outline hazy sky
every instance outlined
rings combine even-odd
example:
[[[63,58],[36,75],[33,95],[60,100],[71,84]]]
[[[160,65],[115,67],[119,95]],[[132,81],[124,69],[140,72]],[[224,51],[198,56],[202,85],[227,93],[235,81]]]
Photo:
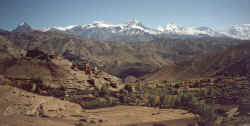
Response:
[[[116,24],[125,23],[129,20],[134,19],[141,21],[145,25],[155,29],[159,25],[165,25],[169,23],[174,23],[183,26],[192,26],[196,27],[201,26],[207,26],[218,29],[222,29],[230,26],[234,24],[250,24],[250,0],[1,0],[0,7],[0,28],[5,29],[12,29],[16,27],[16,25],[22,22],[26,22],[36,28],[56,26],[61,26],[85,24],[91,23],[96,20],[104,20],[105,23]]]

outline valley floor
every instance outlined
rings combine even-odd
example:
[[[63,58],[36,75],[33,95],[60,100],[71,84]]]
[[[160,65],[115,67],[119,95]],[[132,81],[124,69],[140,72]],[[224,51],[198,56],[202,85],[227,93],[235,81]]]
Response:
[[[76,126],[79,121],[81,126],[89,125],[112,126],[129,126],[133,125],[140,126],[151,126],[158,123],[166,124],[169,126],[186,126],[190,122],[192,122],[194,115],[184,110],[176,109],[160,109],[148,107],[134,106],[119,106],[106,108],[96,109],[83,109],[77,104],[47,96],[42,96],[25,91],[24,90],[8,86],[1,85],[0,88],[1,95],[0,96],[0,126]]]

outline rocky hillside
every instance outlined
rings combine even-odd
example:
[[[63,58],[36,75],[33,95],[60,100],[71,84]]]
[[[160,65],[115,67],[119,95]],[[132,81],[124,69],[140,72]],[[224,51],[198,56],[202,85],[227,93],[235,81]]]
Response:
[[[10,58],[19,57],[23,54],[25,53],[25,51],[19,48],[18,48],[6,38],[2,36],[0,36],[0,50],[1,54],[0,59],[6,59]]]
[[[21,55],[15,55],[15,51],[10,49],[19,50],[17,47],[15,47],[5,39],[1,38],[0,47],[6,55],[6,56],[1,55],[0,74],[0,103],[1,107],[0,112],[0,125],[18,125],[23,126],[36,125],[41,126],[45,125],[52,126],[77,126],[82,125],[95,126],[99,125],[108,126],[124,125],[125,126],[134,124],[143,125],[154,125],[160,122],[170,122],[170,124],[184,126],[188,123],[194,121],[191,119],[194,115],[184,110],[176,109],[164,109],[160,110],[148,107],[130,106],[117,106],[113,108],[98,109],[94,110],[89,110],[89,108],[95,108],[112,106],[121,104],[122,100],[118,99],[124,95],[120,92],[128,92],[132,88],[122,84],[120,79],[104,72],[99,70],[92,70],[91,76],[85,73],[80,66],[73,67],[72,63],[65,59],[54,54],[48,54],[38,49],[30,50]],[[137,116],[142,114],[142,111],[144,115],[140,119],[134,120]],[[156,120],[153,118],[159,118]]]
[[[250,48],[250,43],[249,41],[245,41],[245,43],[235,46],[232,47],[224,51],[212,52],[202,54],[199,56],[193,57],[192,59],[176,63],[175,65],[170,65],[163,68],[157,72],[148,76],[144,77],[152,80],[158,79],[162,80],[168,80],[189,79],[206,76],[244,76],[249,75],[250,71],[249,72],[250,64],[250,52],[249,54]]]
[[[68,89],[72,88],[76,88],[79,90],[89,90],[95,88],[100,89],[103,85],[107,85],[111,90],[115,90],[119,91],[120,88],[122,88],[120,79],[116,77],[99,70],[92,71],[92,75],[91,76],[84,72],[82,68],[78,67],[73,68],[73,66],[71,62],[67,60],[53,54],[47,54],[43,52],[38,49],[30,50],[25,53],[21,56],[17,56],[15,57],[11,55],[14,52],[10,49],[5,51],[6,55],[7,56],[1,55],[0,74],[11,81],[13,86],[27,85],[20,87],[28,90],[32,90],[38,92],[47,88],[52,90],[52,94],[55,88],[59,90],[63,89],[63,94],[59,94],[64,96]],[[6,48],[6,49],[10,48],[7,41],[1,38],[0,44],[1,48]],[[33,83],[39,83],[39,84],[32,88]],[[13,49],[18,50],[18,48],[11,48]],[[5,42],[7,44],[2,44]]]
[[[249,41],[221,52],[211,53],[205,53],[202,55],[193,57],[192,60],[185,60],[182,62],[176,62],[174,67],[169,67],[171,71],[183,76],[175,76],[173,74],[168,74],[169,76],[155,75],[152,81],[142,81],[132,77],[132,79],[126,83],[122,83],[120,79],[91,66],[91,74],[84,70],[82,64],[72,64],[72,62],[57,55],[61,51],[53,53],[40,44],[42,48],[34,47],[26,51],[17,48],[5,38],[1,36],[1,49],[4,55],[1,59],[0,70],[0,105],[2,106],[0,110],[0,125],[16,125],[17,123],[22,125],[59,125],[80,126],[84,125],[93,126],[113,126],[120,125],[124,126],[135,125],[141,126],[146,125],[152,126],[165,125],[173,126],[202,125],[206,124],[210,126],[222,124],[226,125],[231,124],[245,124],[249,123],[249,90]],[[147,52],[139,47],[143,46],[152,51],[156,51],[156,47],[161,50],[165,48],[164,43],[158,42],[157,44],[148,42],[141,45],[122,43],[131,50]],[[66,51],[62,56],[68,56],[68,60],[75,57],[72,53]],[[170,81],[169,77],[173,75],[175,79],[182,79],[189,78],[185,81]],[[157,81],[160,77],[169,79],[164,81]],[[208,78],[198,78],[200,76],[211,76]],[[156,107],[160,109],[151,108],[149,107]],[[46,41],[42,44],[46,45]],[[204,60],[212,60],[208,62]],[[103,42],[104,46],[107,43]],[[153,77],[148,77],[149,80]],[[59,35],[61,33],[54,33]]]
[[[74,62],[83,60],[88,61],[95,66],[97,66],[104,71],[117,76],[124,78],[129,75],[139,77],[144,75],[155,71],[164,66],[173,64],[178,61],[187,59],[199,54],[210,51],[216,51],[225,49],[233,45],[243,42],[239,40],[225,39],[202,38],[198,39],[156,39],[150,42],[135,42],[131,43],[123,42],[110,42],[98,41],[90,40],[75,36],[69,35],[64,34],[56,32],[43,32],[39,31],[23,32],[13,32],[1,31],[0,34],[5,37],[15,45],[21,48],[26,50],[38,48],[43,51],[49,53],[54,53],[60,56],[62,56]]]

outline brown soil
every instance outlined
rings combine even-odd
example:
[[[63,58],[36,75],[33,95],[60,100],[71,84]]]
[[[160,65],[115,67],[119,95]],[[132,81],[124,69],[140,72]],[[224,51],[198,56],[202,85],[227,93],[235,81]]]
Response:
[[[97,118],[102,121],[102,125],[105,126],[125,126],[134,124],[140,126],[151,126],[152,124],[159,123],[168,124],[168,126],[185,126],[189,123],[192,122],[192,118],[194,118],[194,115],[184,110],[176,109],[160,109],[148,107],[130,106],[116,106],[116,107],[91,110],[87,110],[88,115],[90,115],[89,117],[94,119]]]

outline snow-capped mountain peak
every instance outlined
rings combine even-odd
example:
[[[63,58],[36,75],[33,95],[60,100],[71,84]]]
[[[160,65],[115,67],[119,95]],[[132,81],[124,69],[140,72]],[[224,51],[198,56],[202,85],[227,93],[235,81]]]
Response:
[[[158,30],[164,33],[177,34],[188,35],[192,35],[197,34],[197,30],[193,28],[189,27],[185,27],[179,26],[175,24],[168,24],[165,26],[160,26],[159,25]]]
[[[128,21],[127,25],[130,26],[143,26],[141,22],[135,19]]]
[[[12,31],[16,32],[28,32],[33,30],[30,25],[24,22],[22,23],[20,23],[17,27],[17,28]]]
[[[83,29],[84,27],[87,28],[95,28],[93,27],[106,28],[113,27],[114,25],[109,24],[105,24],[104,21],[94,21],[93,24],[83,25],[82,24]]]
[[[197,29],[201,31],[213,32],[214,30],[211,28],[203,26],[196,28]]]
[[[58,27],[58,26],[52,28],[63,31],[69,30],[77,26],[78,25],[69,25],[71,26],[62,27]]]
[[[137,41],[139,37],[139,41],[150,40],[154,38],[166,36],[164,37],[172,37],[176,38],[176,34],[178,38],[179,37],[227,37],[239,39],[250,39],[250,24],[244,24],[234,25],[224,32],[220,32],[213,29],[209,27],[203,27],[205,26],[194,28],[196,27],[186,27],[178,25],[171,23],[164,26],[160,26],[156,29],[152,29],[145,26],[140,22],[139,21],[134,19],[135,20],[131,20],[126,23],[122,24],[108,24],[103,22],[105,21],[94,21],[94,22],[90,24],[80,25],[72,25],[64,27],[54,27],[43,30],[44,32],[49,31],[56,31],[73,34],[78,35],[92,39],[105,40],[110,41],[114,40],[131,41],[131,40],[136,41]],[[27,26],[23,23],[18,26],[20,27]]]
[[[158,30],[162,32],[175,32],[176,33],[182,30],[182,28],[181,27],[176,25],[177,24],[168,24],[165,26],[158,26],[157,30]]]
[[[136,20],[132,20],[124,24],[107,24],[103,22],[105,21],[95,21],[91,24],[77,26],[70,29],[61,28],[57,28],[57,29],[62,31],[79,32],[86,30],[93,32],[98,32],[96,31],[102,32],[100,31],[105,32],[117,33],[121,34],[123,33],[128,35],[129,34],[142,34],[146,33],[151,34],[156,34],[155,30],[153,30],[149,28],[143,26],[142,23]]]
[[[168,34],[186,35],[190,36],[199,37],[204,37],[202,36],[206,35],[204,36],[217,37],[222,35],[218,32],[217,32],[211,28],[207,27],[200,27],[196,28],[192,27],[185,27],[174,24],[169,24],[165,26],[159,26],[158,29],[161,33]]]
[[[27,23],[23,22],[18,25],[19,26],[29,25]]]
[[[249,40],[250,38],[250,24],[238,24],[231,26],[225,34],[228,36],[238,39]]]

